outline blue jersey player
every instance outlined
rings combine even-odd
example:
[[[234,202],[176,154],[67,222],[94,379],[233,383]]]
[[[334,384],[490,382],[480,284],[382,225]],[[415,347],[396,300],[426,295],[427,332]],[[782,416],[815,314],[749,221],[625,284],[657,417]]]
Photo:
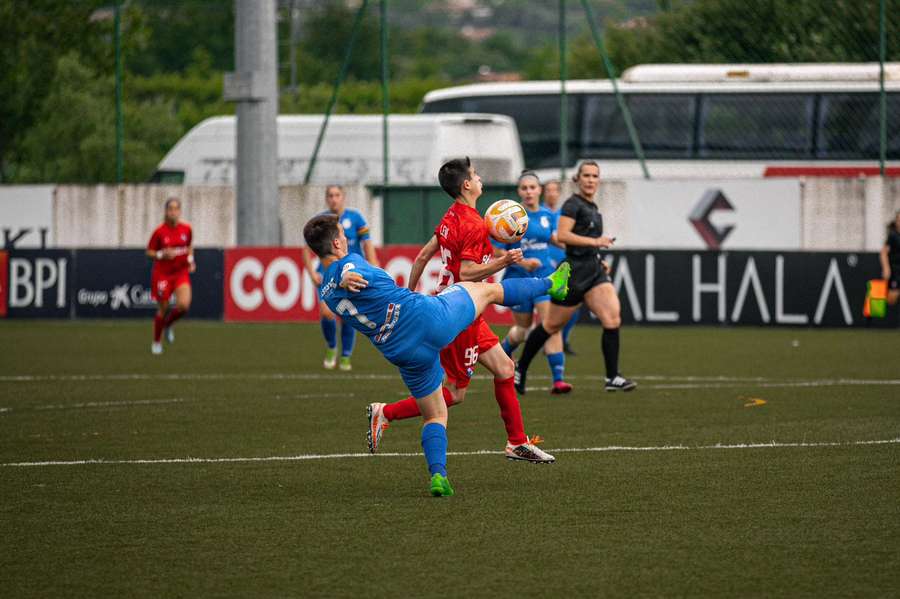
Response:
[[[336,217],[321,214],[310,220],[304,228],[304,237],[308,246],[320,259],[324,269],[323,281],[319,293],[322,301],[348,324],[368,338],[387,360],[399,368],[401,377],[418,403],[423,418],[422,445],[431,477],[431,495],[448,496],[453,494],[446,470],[447,435],[447,407],[443,399],[442,386],[444,374],[438,354],[490,304],[518,305],[542,294],[564,299],[568,292],[569,267],[567,262],[547,277],[510,279],[499,284],[462,282],[450,286],[437,296],[426,296],[398,286],[386,272],[368,263],[361,255],[348,253],[348,240]]]
[[[534,276],[544,276],[557,266],[552,257],[551,250],[556,242],[556,218],[550,210],[538,204],[542,191],[540,182],[536,174],[526,170],[520,177],[517,186],[518,195],[529,216],[528,228],[525,235],[519,243],[499,245],[500,249],[509,250],[521,246],[524,258],[521,262],[508,266],[504,274],[504,279]],[[503,350],[510,356],[523,341],[534,321],[534,312],[537,311],[542,320],[546,318],[549,308],[549,296],[542,296],[512,308],[515,323],[502,343]],[[543,348],[552,374],[553,383],[550,390],[551,394],[562,394],[570,392],[572,387],[564,381],[565,359],[561,334],[550,336]]]
[[[375,249],[369,234],[369,228],[364,218],[359,212],[345,207],[345,197],[342,187],[338,185],[329,185],[326,189],[326,203],[329,209],[322,213],[336,216],[347,237],[349,252],[364,255],[370,264],[378,265]],[[337,325],[334,313],[323,303],[319,301],[320,323],[327,350],[322,365],[327,369],[333,369],[338,365],[337,348]],[[341,325],[341,354],[339,364],[340,370],[347,371],[352,369],[351,358],[355,342],[355,332],[352,326]],[[309,251],[304,251],[303,255],[306,268],[318,287],[321,283],[324,271],[321,264],[313,270],[313,261]]]

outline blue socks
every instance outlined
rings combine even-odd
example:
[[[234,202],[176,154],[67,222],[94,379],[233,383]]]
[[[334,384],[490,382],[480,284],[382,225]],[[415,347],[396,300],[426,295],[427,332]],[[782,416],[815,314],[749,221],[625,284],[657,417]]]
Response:
[[[504,296],[502,305],[507,307],[516,306],[524,303],[529,300],[547,293],[551,286],[551,281],[547,278],[539,278],[526,277],[524,278],[505,279],[501,282],[504,292]]]
[[[518,346],[518,343],[514,346],[512,345],[507,336],[501,343],[501,347],[506,354],[506,355],[511,357],[513,353]]]
[[[422,445],[429,471],[431,475],[438,473],[446,477],[447,473],[446,466],[448,441],[445,427],[439,423],[433,422],[425,425],[422,429]]]
[[[553,381],[555,383],[563,380],[565,367],[565,356],[563,352],[556,353],[546,355],[552,375]]]
[[[354,329],[345,322],[341,322],[341,355],[344,357],[350,357],[354,348],[356,334]]]
[[[329,349],[335,349],[337,342],[336,336],[337,328],[336,321],[332,319],[322,318],[320,320],[321,329],[327,345]]]
[[[580,316],[581,308],[576,309],[572,316],[563,329],[562,334],[563,342],[568,343],[569,336],[572,330],[578,322]]]

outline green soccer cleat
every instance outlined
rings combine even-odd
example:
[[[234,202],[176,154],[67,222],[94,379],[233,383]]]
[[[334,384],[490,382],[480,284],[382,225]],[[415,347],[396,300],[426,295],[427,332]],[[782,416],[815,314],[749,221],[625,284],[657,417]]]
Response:
[[[571,271],[571,267],[569,263],[564,260],[555,271],[548,276],[551,282],[551,286],[547,293],[554,299],[560,301],[564,300],[567,296],[568,292],[568,283]]]
[[[327,348],[325,354],[323,362],[323,367],[330,370],[335,368],[337,364],[337,350],[332,348]]]
[[[351,358],[348,356],[342,356],[339,361],[339,369],[342,371],[351,371],[352,369]]]
[[[438,473],[435,473],[432,477],[430,491],[432,496],[437,497],[448,497],[454,495],[449,479]]]

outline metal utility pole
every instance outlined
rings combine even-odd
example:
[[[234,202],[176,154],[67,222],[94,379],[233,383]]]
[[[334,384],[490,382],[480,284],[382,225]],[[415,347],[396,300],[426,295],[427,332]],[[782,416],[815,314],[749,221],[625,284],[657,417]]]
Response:
[[[290,23],[289,64],[290,68],[289,79],[289,89],[292,93],[296,93],[297,89],[297,46],[300,36],[301,27],[300,26],[300,9],[298,5],[298,0],[291,0],[290,9]]]
[[[115,157],[116,183],[122,183],[124,162],[123,149],[124,125],[122,103],[122,70],[121,47],[121,28],[120,1],[116,0],[114,7],[114,44],[115,66]]]
[[[276,245],[280,243],[279,201],[277,177],[277,115],[278,111],[276,23],[276,0],[235,0],[235,72],[226,74],[224,84],[225,100],[237,102],[236,169],[237,245]]]
[[[568,165],[568,102],[566,90],[566,83],[568,75],[567,66],[567,42],[566,19],[566,0],[559,0],[558,13],[560,73],[560,117],[559,121],[560,139],[560,185],[565,184],[565,170]]]
[[[383,119],[382,123],[383,151],[383,185],[386,189],[389,184],[389,168],[390,164],[389,149],[389,131],[388,116],[390,112],[389,79],[389,72],[388,17],[387,0],[381,0],[380,9],[380,20],[381,68],[382,98],[382,105]]]

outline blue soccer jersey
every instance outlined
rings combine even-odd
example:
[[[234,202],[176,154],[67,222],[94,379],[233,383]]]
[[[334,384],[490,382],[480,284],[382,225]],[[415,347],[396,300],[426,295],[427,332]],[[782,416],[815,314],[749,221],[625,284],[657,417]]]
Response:
[[[527,231],[521,241],[513,244],[497,244],[501,249],[508,250],[522,248],[524,258],[540,260],[541,266],[535,271],[528,271],[518,265],[510,265],[506,270],[503,278],[524,277],[541,277],[549,275],[555,267],[551,260],[550,247],[552,247],[551,238],[556,229],[556,220],[552,212],[544,207],[539,207],[536,211],[528,211],[529,220]]]
[[[550,244],[549,251],[551,265],[555,268],[563,261],[565,260],[565,249],[552,244]],[[553,218],[552,226],[555,233],[558,229],[558,227],[560,212],[559,210],[553,210],[543,205],[544,209],[550,212]]]
[[[456,285],[449,287],[438,296],[425,296],[398,286],[386,271],[368,264],[360,254],[350,254],[328,266],[324,274],[319,296],[332,311],[341,316],[343,321],[366,336],[391,363],[399,367],[401,376],[415,397],[424,397],[439,387],[444,375],[439,359],[439,352],[475,319],[475,305],[467,291]],[[360,292],[351,292],[340,287],[341,279],[346,271],[358,272],[368,283]]]

